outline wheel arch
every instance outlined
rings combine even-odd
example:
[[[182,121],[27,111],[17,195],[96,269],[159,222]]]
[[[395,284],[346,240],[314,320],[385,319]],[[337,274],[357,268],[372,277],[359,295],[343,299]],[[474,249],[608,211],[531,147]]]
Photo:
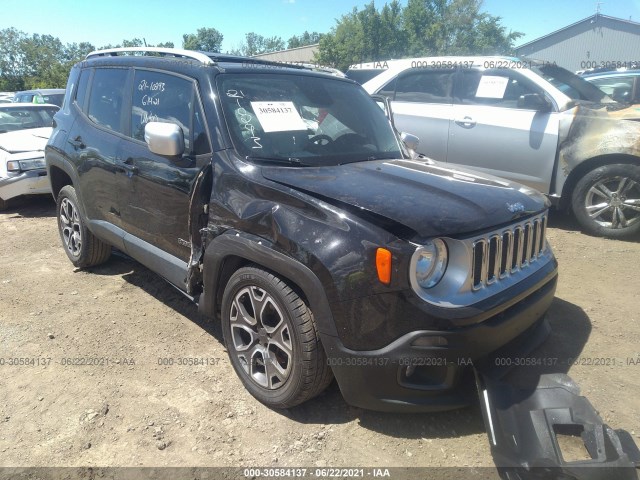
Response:
[[[70,175],[64,170],[58,166],[52,165],[49,169],[49,174],[51,185],[51,189],[54,199],[56,199],[60,191],[64,186],[69,185],[73,186],[73,182]]]
[[[310,308],[313,313],[316,324],[320,333],[337,336],[337,332],[328,300],[323,285],[315,274],[306,266],[294,259],[275,250],[264,240],[234,232],[221,235],[213,239],[206,248],[203,259],[203,291],[200,297],[199,310],[205,316],[215,318],[217,314],[225,287],[233,273],[244,266],[251,265],[267,270],[288,283]]]
[[[582,162],[571,171],[563,186],[559,207],[560,209],[567,210],[571,208],[571,199],[575,188],[580,179],[589,172],[595,169],[606,165],[621,164],[630,164],[640,166],[640,157],[629,154],[621,154],[609,154],[597,156],[586,160]]]

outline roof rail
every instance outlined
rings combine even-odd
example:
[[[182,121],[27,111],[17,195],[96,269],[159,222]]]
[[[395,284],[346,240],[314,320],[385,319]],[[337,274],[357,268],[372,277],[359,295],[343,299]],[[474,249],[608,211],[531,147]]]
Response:
[[[165,56],[170,56],[188,58],[200,61],[203,65],[213,65],[215,62],[210,57],[203,53],[195,51],[179,49],[154,47],[126,47],[122,48],[116,48],[92,51],[87,55],[86,59],[102,56],[117,56],[118,54],[129,53],[156,53]]]

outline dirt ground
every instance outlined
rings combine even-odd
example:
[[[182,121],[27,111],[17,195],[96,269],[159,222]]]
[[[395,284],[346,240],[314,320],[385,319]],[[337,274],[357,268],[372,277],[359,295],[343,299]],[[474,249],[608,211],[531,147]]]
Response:
[[[90,271],[76,271],[63,253],[56,228],[54,205],[48,198],[40,196],[0,214],[0,467],[57,466],[231,466],[254,467],[285,466],[330,467],[337,466],[388,467],[489,467],[493,464],[479,406],[438,414],[384,414],[350,407],[343,401],[335,382],[322,396],[299,407],[282,412],[267,409],[245,391],[227,359],[219,326],[199,318],[196,307],[151,271],[123,256],[115,256],[106,264]],[[581,235],[570,218],[555,212],[551,218],[548,236],[558,258],[561,273],[556,298],[548,314],[553,331],[539,355],[560,358],[559,364],[578,357],[575,365],[553,367],[570,374],[610,427],[627,429],[640,444],[640,320],[639,305],[640,241],[623,242]],[[208,365],[177,365],[178,359],[207,359]],[[76,358],[96,359],[97,365],[68,365]],[[173,359],[174,365],[162,365],[163,359]]]

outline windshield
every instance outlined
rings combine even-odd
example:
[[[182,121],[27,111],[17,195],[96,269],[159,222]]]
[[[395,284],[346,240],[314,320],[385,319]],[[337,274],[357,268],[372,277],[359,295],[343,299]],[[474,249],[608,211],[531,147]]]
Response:
[[[218,84],[222,106],[235,148],[243,156],[253,161],[280,162],[298,166],[312,166],[333,165],[368,160],[395,158],[402,158],[401,148],[388,120],[382,111],[364,90],[354,84],[332,78],[290,74],[253,74],[227,74],[219,76]]]
[[[587,81],[583,78],[576,75],[565,69],[554,64],[545,64],[543,65],[533,65],[531,69],[572,99],[578,101],[585,101],[597,103],[616,103],[602,91]]]
[[[53,117],[57,110],[55,107],[41,108],[35,108],[27,107],[23,108],[13,107],[12,108],[0,109],[0,133],[34,128],[47,127],[51,127],[53,123]]]

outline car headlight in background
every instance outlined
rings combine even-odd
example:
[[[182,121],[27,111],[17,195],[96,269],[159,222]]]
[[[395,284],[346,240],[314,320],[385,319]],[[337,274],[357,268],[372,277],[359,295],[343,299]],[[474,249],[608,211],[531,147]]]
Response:
[[[16,173],[17,172],[33,170],[46,168],[45,159],[41,157],[41,158],[30,159],[20,160],[12,160],[7,162],[7,171]]]
[[[444,241],[436,238],[417,248],[414,254],[414,260],[411,264],[415,266],[412,273],[415,277],[416,282],[421,288],[428,289],[434,287],[442,278],[447,268],[448,260],[448,254],[446,245]]]

